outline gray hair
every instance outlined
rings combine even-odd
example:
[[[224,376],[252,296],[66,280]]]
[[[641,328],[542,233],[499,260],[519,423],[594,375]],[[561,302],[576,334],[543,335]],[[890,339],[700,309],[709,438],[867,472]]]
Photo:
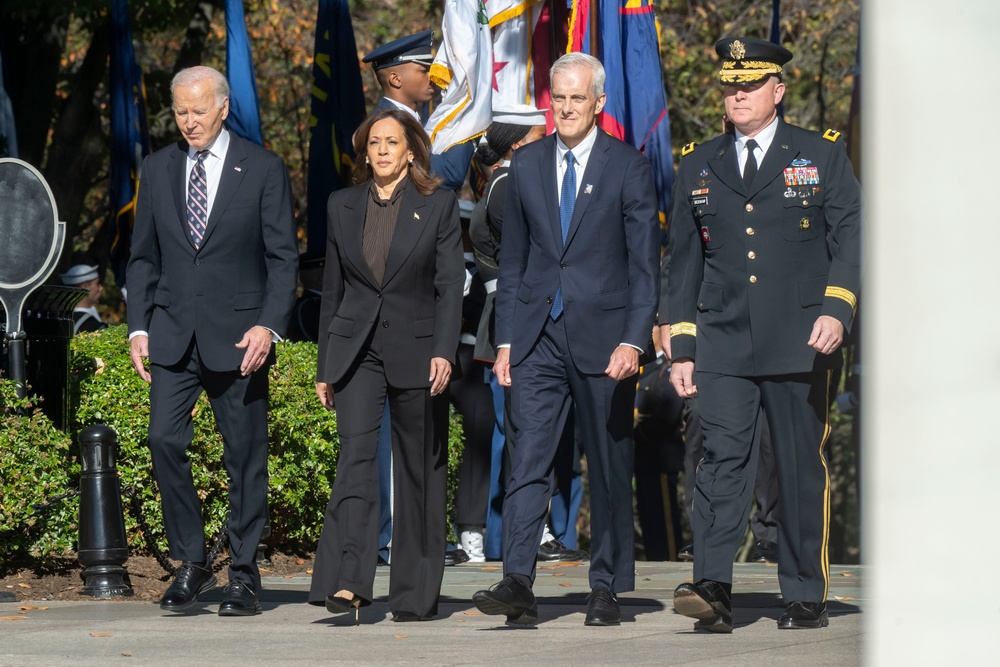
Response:
[[[185,87],[208,81],[213,85],[216,107],[221,108],[230,92],[229,84],[225,76],[216,69],[205,66],[195,66],[181,70],[171,79],[170,89],[172,99],[176,86]]]
[[[590,69],[593,74],[592,91],[595,97],[600,97],[604,92],[606,74],[602,63],[596,58],[590,55],[579,52],[572,52],[559,57],[552,65],[549,73],[550,81],[556,74],[570,69],[585,68]]]

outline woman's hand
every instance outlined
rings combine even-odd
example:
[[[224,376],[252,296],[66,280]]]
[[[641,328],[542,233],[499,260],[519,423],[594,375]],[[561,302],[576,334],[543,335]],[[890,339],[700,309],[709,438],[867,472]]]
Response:
[[[431,382],[430,392],[432,396],[436,396],[443,392],[450,380],[451,372],[451,364],[448,360],[438,357],[431,358],[430,369],[430,375],[429,379]]]
[[[324,408],[331,410],[335,410],[335,403],[334,392],[332,384],[322,382],[318,382],[315,384],[316,390],[316,394]]]

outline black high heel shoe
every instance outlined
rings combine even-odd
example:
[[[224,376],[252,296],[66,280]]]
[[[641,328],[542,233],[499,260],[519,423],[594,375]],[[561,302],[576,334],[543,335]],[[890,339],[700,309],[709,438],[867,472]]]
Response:
[[[326,609],[332,614],[341,614],[354,610],[354,615],[355,625],[359,625],[359,611],[363,601],[359,596],[355,595],[351,599],[331,595],[326,598],[325,603]]]

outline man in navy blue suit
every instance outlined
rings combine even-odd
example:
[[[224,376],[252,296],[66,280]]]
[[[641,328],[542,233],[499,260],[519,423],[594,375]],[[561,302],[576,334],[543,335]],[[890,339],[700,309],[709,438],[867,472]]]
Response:
[[[590,55],[574,53],[559,58],[550,70],[552,111],[557,133],[516,150],[510,170],[496,302],[496,336],[499,348],[494,369],[501,384],[512,387],[512,422],[518,444],[513,454],[511,482],[503,506],[504,579],[490,590],[477,592],[472,598],[482,613],[504,615],[510,623],[536,624],[537,608],[532,589],[539,540],[550,497],[550,476],[557,447],[570,407],[574,407],[588,462],[591,497],[592,540],[587,625],[618,625],[620,612],[616,594],[634,589],[634,558],[631,481],[633,466],[632,414],[639,357],[649,341],[659,296],[658,212],[650,166],[645,156],[597,128],[597,116],[605,105],[603,65]]]

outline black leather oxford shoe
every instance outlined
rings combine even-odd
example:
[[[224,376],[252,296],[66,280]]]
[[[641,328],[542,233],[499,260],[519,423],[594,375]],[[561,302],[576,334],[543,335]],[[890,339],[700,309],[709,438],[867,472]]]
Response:
[[[589,555],[586,551],[568,548],[555,538],[540,545],[538,549],[536,560],[542,562],[565,562],[584,561],[589,560]]]
[[[810,629],[827,627],[829,623],[828,613],[826,603],[801,602],[792,602],[786,609],[786,613],[780,617],[777,624],[779,629]]]
[[[202,564],[185,561],[176,569],[174,580],[161,599],[160,605],[161,609],[174,612],[186,610],[193,606],[197,601],[198,595],[215,587],[217,580],[210,568]]]
[[[589,626],[615,626],[620,625],[621,620],[619,600],[606,588],[594,588],[588,597],[588,607],[584,625]]]
[[[766,562],[776,564],[778,561],[777,544],[767,540],[756,540],[751,558],[751,562]]]
[[[732,633],[732,607],[730,593],[722,583],[710,580],[703,580],[697,584],[683,583],[674,590],[674,607],[677,612],[686,616],[698,619],[697,627],[707,631],[719,633]]]
[[[221,616],[252,616],[260,613],[261,609],[257,594],[249,583],[241,580],[233,580],[224,589],[224,598],[217,613]]]
[[[489,615],[506,615],[508,623],[532,625],[537,624],[538,618],[536,599],[531,589],[512,577],[508,576],[488,590],[480,590],[473,594],[472,599],[477,608],[483,613]]]

